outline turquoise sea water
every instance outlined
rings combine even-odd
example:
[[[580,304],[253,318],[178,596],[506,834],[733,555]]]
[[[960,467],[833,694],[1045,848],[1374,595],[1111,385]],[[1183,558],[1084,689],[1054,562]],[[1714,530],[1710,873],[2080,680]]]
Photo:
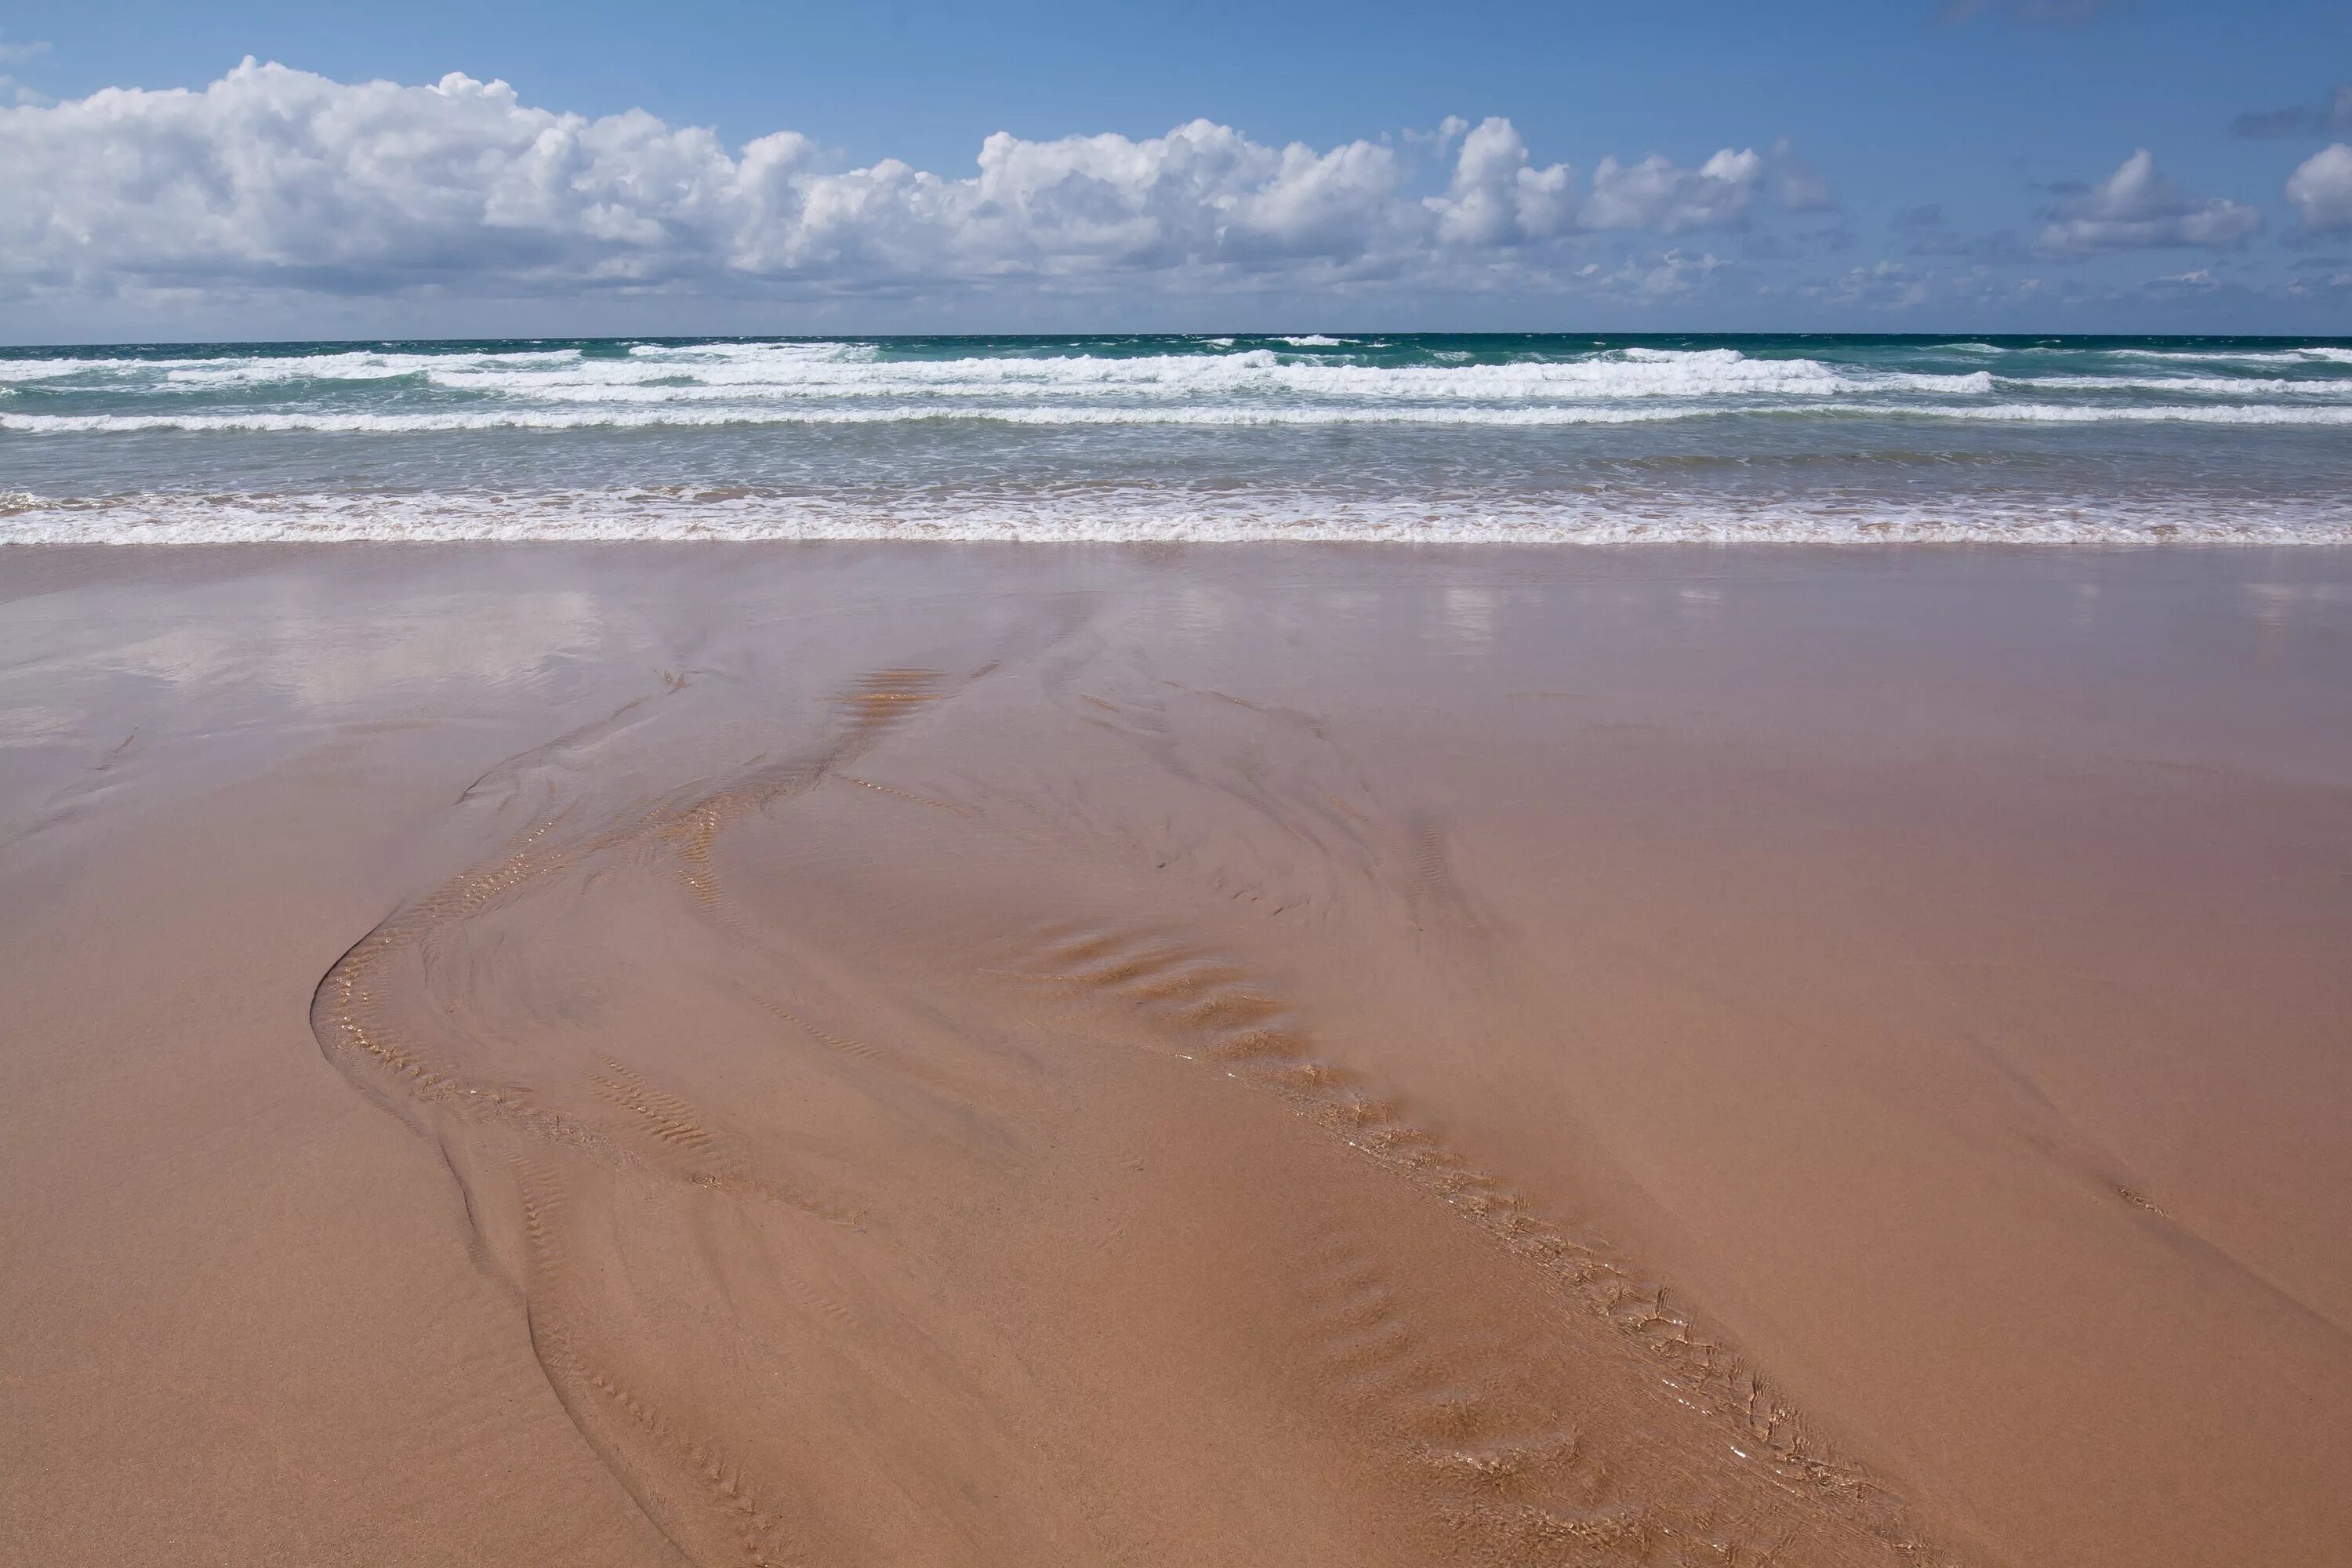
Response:
[[[0,541],[507,538],[1396,539],[1557,542],[1675,540],[2352,542],[2352,340],[1367,335],[1012,337],[231,344],[0,350]]]

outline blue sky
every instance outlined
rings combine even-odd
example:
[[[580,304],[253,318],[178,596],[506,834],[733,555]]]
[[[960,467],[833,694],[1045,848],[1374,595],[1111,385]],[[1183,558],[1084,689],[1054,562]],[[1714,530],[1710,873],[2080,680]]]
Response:
[[[0,32],[0,151],[30,195],[0,215],[0,335],[13,339],[257,331],[737,331],[1382,326],[1549,328],[2352,331],[2352,5],[2039,0],[1804,5],[1342,5],[761,6],[742,4],[70,5],[19,0]],[[707,126],[716,147],[587,148],[530,199],[464,185],[481,161],[520,158],[542,111],[595,119],[639,110],[671,134]],[[512,85],[511,110],[349,99],[335,90],[381,79],[421,89],[450,73]],[[250,57],[307,74],[246,81],[204,112],[147,97],[72,115],[75,103],[105,88],[205,90]],[[993,132],[1011,132],[1023,211],[1007,220],[997,188],[961,190]],[[743,146],[782,131],[799,138],[754,192]],[[1276,168],[1291,143],[1319,158],[1361,144],[1304,186]],[[1175,174],[1156,138],[1200,120],[1237,140],[1186,142]],[[862,174],[887,159],[943,183],[884,192]],[[1119,147],[1066,141],[1108,134],[1137,144],[1161,172],[1138,174]],[[287,154],[286,125],[324,141]],[[438,151],[398,171],[422,136]]]

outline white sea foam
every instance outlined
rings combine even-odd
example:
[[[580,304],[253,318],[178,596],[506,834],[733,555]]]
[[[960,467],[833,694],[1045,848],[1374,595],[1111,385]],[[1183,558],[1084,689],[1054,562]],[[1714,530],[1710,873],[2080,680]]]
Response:
[[[2012,392],[2044,390],[2142,391],[2203,395],[2266,396],[2326,396],[2352,399],[2352,378],[2323,378],[2239,377],[2200,375],[2126,375],[2055,374],[2028,378],[1997,377],[1998,384]]]
[[[1183,398],[1270,395],[1330,399],[1491,402],[1677,398],[1732,395],[1821,397],[1864,392],[1973,395],[1992,390],[1989,374],[1930,374],[1894,372],[1840,372],[1811,359],[1751,359],[1729,349],[1512,363],[1389,366],[1289,360],[1269,349],[1228,353],[1103,357],[1085,355],[914,360],[735,353],[687,356],[636,354],[626,360],[583,360],[554,365],[467,363],[422,367],[435,383],[453,389],[550,400],[593,401],[650,386],[684,399],[726,392],[747,398],[1064,395]]]
[[[651,489],[515,495],[306,493],[226,498],[163,494],[58,501],[20,493],[0,496],[0,541],[26,543],[207,543],[311,542],[638,542],[717,540],[935,541],[1024,542],[1247,542],[1600,544],[1648,542],[1840,544],[1923,542],[2071,545],[2204,544],[2271,545],[2352,544],[2352,505],[2340,500],[2130,500],[2109,496],[1954,498],[1939,501],[1833,498],[1744,502],[1666,493],[1601,498],[1456,496],[1402,501],[1304,492],[1182,492],[1136,487],[1091,495],[947,500],[918,493],[879,500]]]
[[[1992,390],[1987,372],[1944,374],[1836,368],[1811,358],[1752,358],[1732,349],[1675,351],[1635,349],[1568,360],[1404,365],[1294,360],[1265,347],[1227,353],[1143,355],[1001,355],[935,360],[884,357],[872,344],[793,342],[637,347],[625,357],[591,357],[571,350],[528,350],[473,354],[357,351],[330,354],[220,358],[0,361],[0,385],[161,395],[418,377],[446,389],[520,401],[624,401],[649,387],[683,402],[724,392],[748,399],[1007,396],[1020,395],[1178,398],[1277,394],[1315,398],[1490,402],[1739,396],[1817,398],[1861,393],[1972,395]]]
[[[0,429],[25,433],[128,435],[152,432],[397,434],[507,430],[576,430],[715,427],[729,426],[837,426],[958,422],[1042,426],[1132,426],[1223,427],[1297,426],[1556,426],[1659,423],[1730,410],[1588,407],[1533,408],[1421,407],[1417,408],[1007,406],[992,408],[912,405],[889,407],[664,407],[583,410],[494,409],[432,414],[268,414],[75,416],[0,414]]]
[[[247,386],[316,381],[390,379],[459,364],[525,369],[585,362],[576,350],[548,349],[472,354],[363,350],[328,353],[238,356],[218,355],[170,358],[98,356],[86,358],[0,359],[0,383],[27,384],[58,380],[110,382],[135,389],[142,383],[157,387]]]
[[[2352,424],[2352,405],[2119,405],[2005,404],[1957,406],[1873,405],[1848,405],[1849,412],[1948,420],[2070,424],[2126,423],[2299,426],[2340,426]]]
[[[1822,340],[1773,353],[1529,339],[1526,348],[1298,335],[1006,346],[834,341],[321,349],[0,356],[0,540],[894,538],[1061,540],[1434,540],[1545,542],[1677,540],[2352,542],[2341,459],[2320,432],[2352,424],[2352,350],[1842,344]],[[1424,429],[1429,437],[1356,441],[1148,435],[1150,430]],[[327,474],[367,474],[371,490],[332,495]],[[633,482],[652,474],[708,484],[652,489]],[[2158,439],[2133,427],[2209,426]],[[1075,434],[1014,440],[1019,427]]]
[[[124,415],[56,415],[0,413],[0,429],[26,434],[129,435],[155,432],[384,434],[717,427],[730,426],[836,426],[959,422],[1036,426],[1466,426],[1537,428],[1645,424],[1752,415],[1753,409],[1730,405],[1687,403],[1642,407],[1603,405],[1503,406],[1438,405],[1392,406],[1012,405],[1001,406],[909,405],[878,407],[793,406],[727,403],[705,405],[664,399],[654,406],[581,409],[494,407],[429,413],[251,413]],[[2352,425],[2352,405],[2121,405],[2016,404],[1948,405],[1849,402],[1826,405],[1817,412],[1878,418],[2048,424],[2189,424],[2332,426]]]
[[[2170,362],[2210,363],[2324,363],[2352,364],[2352,349],[2321,345],[2309,345],[2278,350],[2187,349],[2119,349],[2105,351],[2118,357]]]
[[[859,341],[639,344],[618,355],[550,345],[427,353],[392,347],[314,353],[0,358],[0,427],[26,432],[554,429],[776,423],[848,424],[959,416],[957,411],[1017,424],[1311,425],[1396,423],[1519,426],[1638,423],[1654,416],[1624,410],[1656,404],[1696,416],[1779,405],[1885,413],[1879,403],[1986,420],[2072,421],[2198,419],[2228,423],[2336,423],[2326,405],[2352,398],[2352,376],[2213,374],[2221,364],[2293,364],[2315,373],[2352,364],[2352,352],[2318,346],[2275,351],[2116,350],[2109,363],[2150,364],[2150,374],[2092,374],[2072,350],[2066,371],[2033,374],[2032,355],[1995,368],[1949,372],[1748,354],[1733,348],[1633,348],[1482,363],[1467,350],[1440,350],[1415,364],[1374,363],[1368,344],[1314,333],[1276,340],[1292,345],[1366,351],[1305,358],[1223,340],[1193,340],[1221,352],[1130,354],[1020,353],[919,359]],[[2090,392],[2235,399],[2223,410],[2020,401],[2042,395]],[[2006,356],[2012,351],[1960,343],[1944,352]]]

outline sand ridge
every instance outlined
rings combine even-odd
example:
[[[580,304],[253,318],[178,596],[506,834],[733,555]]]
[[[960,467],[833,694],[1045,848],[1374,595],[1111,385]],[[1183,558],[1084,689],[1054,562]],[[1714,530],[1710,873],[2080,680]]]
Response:
[[[1003,1120],[1020,1139],[1023,1100],[1075,1097],[1055,1114],[1105,1121],[1052,1058],[1082,1053],[1086,1079],[1132,1073],[1120,1045],[1196,1068],[1186,1102],[1227,1082],[1256,1091],[1269,1108],[1202,1136],[1222,1161],[1265,1167],[1262,1141],[1326,1143],[1283,1159],[1316,1174],[1230,1223],[1235,1247],[1312,1205],[1334,1235],[1380,1234],[1386,1247],[1317,1252],[1312,1363],[1337,1396],[1286,1415],[1330,1426],[1325,1443],[1377,1460],[1355,1487],[1310,1502],[1270,1462],[1268,1502],[1332,1516],[1402,1515],[1400,1539],[1355,1542],[1356,1561],[1771,1562],[1936,1562],[1885,1484],[1832,1449],[1755,1370],[1690,1319],[1668,1287],[1555,1223],[1319,1045],[1297,1006],[1237,958],[1147,925],[1027,921],[1043,889],[1101,885],[1156,815],[1242,847],[1267,824],[1342,843],[1401,953],[1434,928],[1475,932],[1435,827],[1338,807],[1349,766],[1314,721],[1151,679],[1133,707],[1059,677],[1061,703],[1024,694],[1015,720],[1033,755],[1066,756],[1071,726],[1093,727],[1157,760],[1171,787],[1072,811],[1054,768],[973,781],[984,806],[847,773],[848,765],[924,775],[923,728],[962,694],[931,667],[860,671],[834,692],[813,749],[605,822],[520,762],[502,770],[509,796],[543,799],[506,853],[418,899],[354,946],[319,985],[313,1025],[331,1060],[438,1142],[467,1187],[468,1213],[525,1303],[542,1364],[583,1429],[669,1537],[698,1562],[944,1561],[1086,1538],[1047,1480],[992,1481],[985,1513],[959,1519],[929,1440],[877,1444],[846,1389],[906,1381],[905,1346],[880,1331],[937,1310],[919,1300],[846,1300],[833,1271],[855,1252],[866,1291],[894,1265],[904,1290],[925,1289],[929,1194],[1004,1184],[1007,1214],[1043,1179],[984,1147],[946,1162],[924,1113]],[[934,1016],[1033,1040],[1016,1100],[948,1097],[937,1071],[901,1078],[876,1050],[789,1007],[819,974],[829,989],[898,989],[917,965]],[[824,902],[887,908],[903,896],[971,910],[877,974],[891,931],[851,943],[792,929],[790,901],[735,896],[737,881],[787,887],[813,845],[844,868],[889,863],[886,879],[831,882]],[[732,1007],[666,983],[662,1027],[615,1030],[567,988],[586,961],[629,970],[675,959]],[[860,1138],[758,1119],[688,1085],[743,1073],[863,1098]],[[1510,1301],[1526,1321],[1432,1302],[1434,1328],[1405,1327],[1396,1278],[1454,1276],[1469,1300]],[[1021,1411],[1022,1432],[1075,1469],[1085,1449],[1124,1440],[1064,1408]],[[962,1305],[1023,1361],[1067,1328],[1027,1321],[985,1296]],[[1283,1560],[1278,1542],[1202,1533],[1171,1542],[1165,1560]],[[832,1396],[760,1400],[727,1373],[780,1357]],[[952,1366],[921,1394],[929,1407],[1021,1399]],[[1197,889],[1281,917],[1292,907],[1237,880],[1259,869],[1231,858]],[[1485,1245],[1424,1256],[1399,1241],[1453,1216]],[[782,858],[721,873],[732,837],[757,835]],[[1178,1447],[1151,1455],[1164,1488],[1204,1485]],[[1019,1251],[1018,1230],[992,1240],[967,1207],[956,1245]],[[832,779],[862,787],[814,821],[797,808]],[[638,1343],[662,1320],[696,1321],[702,1343]],[[1139,1562],[1153,1554],[1101,1525],[1088,1549]],[[1342,1148],[1385,1180],[1342,1179],[1331,1158]],[[648,1249],[666,1260],[657,1289],[635,1279]],[[971,1446],[995,1453],[1034,1441],[991,1434]],[[936,1040],[900,1056],[952,1059],[956,1047]],[[996,840],[959,854],[959,833]],[[908,826],[910,805],[946,821]],[[867,1449],[855,1466],[814,1457]]]

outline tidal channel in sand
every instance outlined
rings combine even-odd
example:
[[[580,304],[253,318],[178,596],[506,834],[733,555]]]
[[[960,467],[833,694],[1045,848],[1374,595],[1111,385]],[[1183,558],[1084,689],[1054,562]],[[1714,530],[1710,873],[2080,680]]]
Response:
[[[2352,1537],[2352,558],[2337,552],[783,546],[0,549],[0,1559],[12,1563],[1382,1564],[2321,1564]]]

